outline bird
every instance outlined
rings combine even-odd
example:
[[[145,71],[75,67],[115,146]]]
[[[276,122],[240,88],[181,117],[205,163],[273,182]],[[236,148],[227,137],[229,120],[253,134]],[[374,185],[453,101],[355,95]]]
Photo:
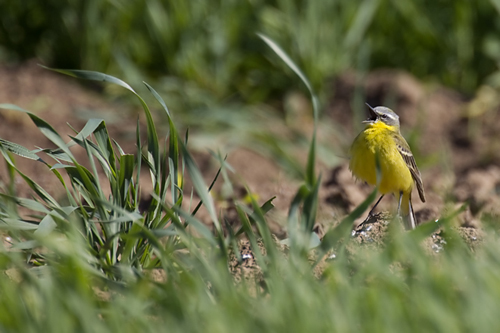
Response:
[[[371,185],[377,185],[381,196],[369,213],[367,219],[372,216],[375,208],[386,194],[391,193],[399,200],[397,214],[403,218],[406,229],[414,229],[417,224],[411,198],[412,190],[416,184],[420,200],[425,203],[425,193],[421,175],[409,145],[401,134],[399,117],[394,111],[384,106],[372,107],[367,103],[370,115],[368,119],[364,121],[365,127],[354,140],[349,151],[350,158],[349,168],[355,177]]]

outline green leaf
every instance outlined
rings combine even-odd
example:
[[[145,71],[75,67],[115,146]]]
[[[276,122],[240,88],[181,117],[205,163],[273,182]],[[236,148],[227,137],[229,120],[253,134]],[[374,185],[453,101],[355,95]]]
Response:
[[[250,242],[253,250],[253,253],[259,265],[263,271],[267,271],[267,263],[259,249],[256,236],[252,228],[252,226],[245,211],[246,207],[243,206],[237,203],[235,207],[236,209],[244,231]]]
[[[310,235],[310,239],[308,249],[309,250],[313,249],[317,247],[321,244],[321,240],[316,232],[311,232]],[[289,246],[291,245],[290,237],[282,240],[281,239],[280,244],[281,244]]]
[[[31,189],[47,203],[53,207],[60,207],[57,201],[46,191],[37,183],[23,173],[17,168],[4,148],[0,145],[0,151],[4,157],[6,161],[24,180]]]
[[[1,105],[0,103],[0,108],[3,109],[19,111],[25,113],[30,114],[28,113],[32,113],[31,112],[20,107],[16,105],[7,103],[2,103]]]
[[[378,188],[375,188],[369,196],[345,218],[341,222],[341,223],[331,230],[328,231],[324,236],[320,246],[321,250],[325,253],[337,245],[339,241],[349,236],[351,232],[353,225],[354,221],[364,213],[375,199],[377,195]]]
[[[215,184],[221,172],[222,168],[222,165],[218,170],[211,183],[208,189],[208,192],[210,192]],[[201,207],[203,203],[203,201],[200,201],[195,208],[191,214],[191,215],[195,216],[198,211]]]
[[[133,90],[131,86],[119,79],[109,75],[102,73],[93,71],[83,70],[78,70],[56,69],[52,68],[41,65],[38,66],[52,71],[57,72],[73,77],[81,79],[91,80],[96,81],[113,83],[125,88],[137,95],[137,93]]]
[[[118,172],[118,185],[122,196],[121,199],[125,204],[128,193],[128,189],[130,185],[133,181],[133,177],[135,164],[135,156],[128,154],[120,156],[120,168]]]
[[[316,216],[318,203],[318,199],[319,187],[321,183],[321,176],[313,185],[314,186],[307,196],[304,201],[303,208],[303,214],[305,218],[305,230],[308,232],[312,232],[314,225],[316,221]]]
[[[73,156],[62,139],[52,126],[45,121],[29,111],[12,104],[0,104],[0,108],[13,110],[22,112],[27,114],[32,120],[38,128],[46,137],[60,148],[67,154],[72,158],[74,158]]]
[[[221,231],[221,226],[219,222],[215,212],[215,208],[212,196],[210,194],[201,174],[201,173],[193,159],[183,143],[181,145],[181,149],[183,157],[194,187],[201,200],[205,206],[213,223],[218,231]]]
[[[268,200],[259,208],[262,214],[266,215],[265,214],[275,207],[273,203],[271,202],[277,197],[275,196]],[[250,223],[250,225],[255,225],[256,221],[256,212],[254,211],[248,214],[248,218]],[[244,226],[242,226],[235,234],[236,237],[240,235],[244,230]]]
[[[167,106],[162,97],[158,94],[154,88],[147,83],[143,81],[143,83],[149,90],[155,98],[161,105],[169,118],[171,118],[171,116]]]
[[[364,1],[362,5],[358,6],[356,16],[343,41],[344,47],[348,52],[352,52],[355,46],[359,45],[363,41],[363,37],[365,37],[368,28],[372,22],[376,12],[379,6],[380,2],[379,0],[370,0]]]
[[[261,33],[257,33],[258,36],[279,56],[291,70],[295,72],[296,74],[302,81],[308,89],[312,99],[313,107],[313,111],[314,121],[316,125],[318,117],[319,111],[319,101],[308,79],[295,63],[278,44],[268,37]]]
[[[35,200],[18,197],[13,196],[1,193],[0,192],[0,197],[6,200],[9,200],[21,206],[29,209],[33,211],[42,212],[48,214],[50,211],[41,203]]]
[[[316,147],[316,136],[315,129],[313,135],[311,142],[308,155],[306,171],[306,182],[310,187],[314,187],[316,182],[318,182],[315,175]]]
[[[144,100],[135,92],[130,85],[119,79],[109,75],[94,71],[78,70],[55,69],[44,66],[40,66],[46,69],[57,72],[77,78],[89,80],[113,83],[125,88],[133,93],[139,100],[145,112],[147,123],[148,150],[155,162],[155,169],[159,171],[159,146],[156,128],[150,111]]]
[[[18,144],[2,139],[0,139],[0,145],[2,145],[6,149],[11,152],[19,156],[34,160],[40,161],[44,161],[37,155],[33,152],[26,148]]]
[[[93,134],[96,129],[102,125],[100,124],[104,124],[104,120],[102,119],[98,119],[92,118],[94,119],[89,119],[85,125],[80,132],[78,132],[76,136],[74,137],[81,141],[82,141],[92,134]],[[74,141],[70,141],[67,145],[69,147],[73,146],[78,143]]]
[[[101,165],[104,167],[109,168],[115,178],[116,176],[116,172],[115,153],[104,121],[101,121],[98,125],[93,132],[98,146],[98,150],[103,158]]]
[[[40,222],[36,231],[35,232],[36,235],[41,236],[45,236],[52,232],[56,227],[57,225],[53,218],[51,214],[47,214]]]
[[[264,242],[264,246],[266,247],[267,253],[268,256],[274,259],[276,255],[276,248],[273,240],[271,234],[271,232],[264,216],[264,212],[260,210],[260,208],[257,203],[253,196],[249,196],[251,200],[252,206],[254,210],[252,216],[255,220],[259,232],[262,237]],[[250,191],[247,189],[249,193]]]
[[[288,213],[288,219],[289,229],[291,233],[292,231],[290,230],[295,230],[296,226],[293,225],[297,221],[299,208],[300,208],[300,204],[310,195],[310,189],[305,184],[301,186],[300,186],[290,205]]]
[[[186,221],[187,225],[190,225],[198,232],[207,240],[213,245],[215,246],[216,244],[213,234],[208,228],[207,226],[200,221],[198,219],[187,212],[184,211],[175,206],[173,206],[174,211],[178,214]]]
[[[169,125],[169,158],[172,162],[172,170],[170,170],[172,185],[172,194],[173,202],[177,202],[178,196],[177,190],[175,189],[179,187],[178,181],[179,165],[179,144],[178,133],[173,121],[170,113],[166,104],[161,96],[157,93],[155,89],[145,82],[143,82],[155,98],[160,104],[166,113],[168,119]]]
[[[0,218],[0,229],[13,230],[36,230],[38,227],[38,223],[27,222],[27,221],[21,219],[9,218]]]

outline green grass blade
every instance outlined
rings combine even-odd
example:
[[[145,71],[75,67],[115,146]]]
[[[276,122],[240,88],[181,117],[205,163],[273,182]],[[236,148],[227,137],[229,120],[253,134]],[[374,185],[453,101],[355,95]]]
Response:
[[[56,228],[57,224],[51,214],[49,213],[41,220],[36,231],[35,232],[36,235],[41,236],[45,236],[52,232],[55,228]]]
[[[130,85],[119,79],[109,75],[102,73],[94,71],[82,70],[74,70],[58,69],[47,67],[42,65],[38,65],[45,69],[67,75],[76,78],[90,80],[94,81],[107,82],[115,84],[125,88],[137,95],[137,94]]]
[[[210,194],[199,169],[184,144],[181,144],[181,149],[183,158],[185,162],[186,167],[190,176],[194,187],[201,200],[205,206],[214,225],[219,232],[221,231],[221,226],[215,212],[215,208],[212,196]]]
[[[103,119],[99,119],[93,118],[94,119],[89,119],[82,129],[82,130],[77,133],[75,137],[81,141],[82,141],[91,135],[95,132],[97,128],[104,124],[104,120]],[[75,143],[77,142],[71,141],[66,146],[70,147],[74,145],[78,143]]]
[[[136,164],[135,168],[136,172],[136,179],[135,183],[138,187],[140,183],[140,176],[142,165],[142,146],[140,136],[140,125],[139,118],[137,119],[136,130],[136,148],[137,146],[136,155],[136,159],[135,157]],[[135,193],[134,201],[138,207],[139,204],[140,196],[139,190],[138,189]]]
[[[95,137],[99,151],[103,157],[105,162],[106,167],[111,169],[113,176],[116,177],[116,170],[115,153],[113,148],[112,143],[107,130],[105,122],[101,121],[98,126],[94,129],[93,133]]]
[[[2,139],[0,139],[0,145],[1,145],[6,149],[11,152],[19,156],[34,160],[43,162],[43,160],[37,155],[33,152],[26,148],[18,144]]]
[[[259,265],[263,271],[267,271],[267,263],[264,259],[263,254],[259,251],[259,247],[257,242],[257,238],[253,230],[248,216],[245,212],[246,207],[242,206],[237,203],[235,207],[236,209],[244,231],[250,242],[252,247],[253,253]]]
[[[29,222],[21,219],[9,218],[0,218],[0,229],[5,230],[36,230],[38,227],[38,223]]]
[[[14,202],[18,205],[26,208],[32,211],[40,212],[48,214],[50,212],[45,205],[35,200],[18,197],[9,195],[2,193],[0,193],[0,198]]]
[[[319,101],[310,82],[304,74],[295,63],[278,44],[268,37],[263,34],[258,33],[257,35],[273,50],[292,71],[300,78],[307,88],[311,96],[312,101],[313,105],[313,116],[316,125],[319,114]]]
[[[321,243],[320,249],[325,253],[336,246],[340,240],[344,239],[350,235],[353,225],[354,221],[362,215],[376,198],[377,194],[378,188],[375,188],[369,196],[358,206],[345,218],[341,222],[341,223],[331,230],[325,234]]]
[[[313,231],[314,225],[316,221],[316,216],[318,204],[318,197],[319,189],[321,182],[321,177],[319,177],[313,185],[314,186],[307,196],[304,201],[302,210],[305,220],[305,230],[309,233]]]
[[[78,70],[55,69],[44,66],[40,66],[46,69],[57,72],[77,78],[82,79],[112,83],[120,86],[132,92],[139,100],[142,106],[146,116],[147,124],[148,150],[151,155],[154,162],[155,170],[159,170],[160,156],[159,145],[156,128],[150,110],[145,102],[135,91],[130,85],[119,79],[109,75],[94,71]],[[158,174],[155,179],[159,179]]]
[[[155,98],[160,104],[165,112],[166,112],[169,124],[169,150],[168,152],[169,158],[172,162],[173,171],[171,169],[172,192],[173,202],[177,202],[178,196],[177,190],[175,189],[179,187],[178,179],[179,169],[179,158],[180,154],[179,147],[179,138],[178,133],[173,121],[170,113],[166,104],[161,96],[157,93],[155,89],[145,82],[143,82]]]
[[[346,50],[352,52],[353,49],[362,42],[363,38],[366,34],[366,32],[373,20],[376,12],[379,6],[380,2],[379,0],[367,0],[369,1],[364,1],[358,6],[356,16],[351,26],[348,31],[343,43]]]
[[[208,188],[208,192],[210,192],[215,184],[221,172],[222,168],[222,165],[218,170],[211,183],[209,187]],[[196,214],[203,204],[203,201],[200,201],[192,212],[191,215],[196,215]]]
[[[290,205],[288,213],[288,221],[290,232],[293,232],[290,230],[296,230],[295,221],[297,221],[300,204],[309,196],[311,191],[306,185],[303,185],[299,187],[299,188]]]
[[[490,2],[491,2],[498,13],[500,16],[500,0],[490,0]]]
[[[118,186],[120,190],[121,197],[121,201],[124,205],[127,201],[127,197],[129,192],[129,187],[133,181],[133,177],[135,164],[135,156],[130,154],[126,155],[122,155],[120,158],[120,168],[118,172]]]
[[[147,83],[143,81],[144,84],[149,90],[155,98],[161,105],[166,113],[169,119],[171,119],[171,116],[167,106],[162,97],[158,94],[154,88]]]
[[[88,156],[89,160],[92,156],[96,157],[109,180],[116,178],[116,172],[108,159],[108,152],[106,152],[106,149],[101,149],[101,147],[93,142],[87,139],[81,141],[75,137],[71,137],[73,141],[79,145],[83,148],[88,152]],[[116,166],[113,167],[116,168]],[[114,162],[114,157],[113,160]]]
[[[168,207],[165,203],[161,202],[161,206],[168,216],[176,226],[176,230],[184,235],[189,239],[190,238],[187,234],[185,229],[187,225],[191,225],[197,232],[213,246],[218,246],[212,233],[208,227],[196,218],[187,212],[176,206]],[[179,217],[183,218],[186,222],[186,225],[183,225],[180,220]],[[152,196],[157,200],[161,199],[153,193]]]
[[[27,114],[38,128],[46,137],[60,148],[69,156],[72,158],[74,158],[63,140],[51,125],[31,112],[12,104],[0,104],[0,108],[8,109],[22,112]]]
[[[16,170],[16,171],[23,179],[32,190],[41,198],[52,207],[59,207],[58,202],[46,191],[37,183],[23,173],[17,168],[5,149],[0,145],[0,151],[4,157],[4,158],[9,165]]]
[[[271,202],[277,197],[275,196],[268,200],[262,205],[259,208],[260,212],[264,215],[276,206]],[[249,222],[252,226],[256,224],[256,216],[255,218],[256,211],[249,213],[247,219],[248,217]],[[244,226],[243,226],[235,233],[235,237],[239,236],[239,235],[245,231]]]
[[[306,182],[310,187],[314,187],[317,182],[315,172],[316,150],[316,130],[314,130],[313,136],[310,144],[308,156],[306,170]]]
[[[253,196],[250,196],[251,201],[253,210],[252,216],[255,221],[260,234],[263,239],[267,252],[267,254],[272,260],[276,260],[276,246],[273,241],[269,227],[264,216],[264,212],[260,210],[260,208]],[[247,189],[248,193],[250,191]]]

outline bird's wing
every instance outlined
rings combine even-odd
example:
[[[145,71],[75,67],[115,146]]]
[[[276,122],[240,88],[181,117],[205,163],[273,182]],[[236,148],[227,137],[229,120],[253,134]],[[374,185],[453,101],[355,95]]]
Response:
[[[420,172],[417,166],[413,155],[408,144],[405,140],[400,134],[393,135],[398,150],[410,171],[411,174],[416,184],[420,199],[425,203],[425,196],[423,184]]]

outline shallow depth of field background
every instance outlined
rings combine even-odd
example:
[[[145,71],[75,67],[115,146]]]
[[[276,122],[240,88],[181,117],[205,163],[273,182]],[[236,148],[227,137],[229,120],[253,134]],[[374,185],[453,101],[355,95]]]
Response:
[[[42,69],[37,63],[54,68],[93,70],[117,77],[132,85],[151,107],[162,145],[170,127],[159,105],[142,82],[150,84],[166,102],[182,138],[189,131],[189,148],[207,184],[219,168],[217,156],[228,156],[229,170],[223,173],[212,192],[218,213],[230,229],[243,223],[233,206],[236,200],[247,204],[253,199],[262,204],[275,195],[274,208],[266,216],[270,231],[280,239],[287,238],[287,216],[294,197],[307,175],[308,152],[314,128],[313,107],[306,86],[257,34],[265,35],[279,45],[304,73],[320,100],[315,172],[322,175],[316,199],[318,212],[314,222],[321,237],[367,198],[372,189],[354,181],[346,167],[347,151],[367,112],[364,103],[389,106],[400,115],[403,133],[411,146],[424,179],[428,203],[421,203],[414,194],[417,217],[422,223],[442,220],[456,227],[426,245],[433,254],[418,250],[418,242],[431,235],[424,228],[410,237],[389,229],[388,233],[398,239],[377,245],[382,254],[356,253],[325,268],[320,278],[297,276],[310,268],[301,261],[263,273],[262,291],[232,286],[232,281],[212,281],[217,274],[206,276],[190,264],[181,283],[155,279],[147,274],[111,285],[96,281],[85,272],[86,247],[78,242],[58,246],[42,243],[50,249],[54,275],[38,273],[23,248],[3,250],[1,304],[8,314],[0,316],[0,328],[37,330],[40,326],[88,331],[155,329],[160,325],[170,325],[172,331],[274,331],[287,327],[300,332],[327,329],[334,331],[471,331],[500,326],[500,322],[490,310],[498,307],[498,217],[500,213],[500,117],[500,0],[465,1],[395,0],[317,1],[211,0],[203,1],[122,0],[0,1],[0,103],[14,103],[46,120],[62,133],[73,134],[67,123],[80,130],[89,118],[104,118],[112,137],[129,153],[135,153],[137,123],[143,131],[146,126],[139,101],[123,88],[107,83],[80,81]],[[27,116],[12,111],[0,110],[0,137],[31,149],[48,144]],[[57,198],[62,193],[42,166],[17,157],[20,168]],[[9,186],[9,173],[2,159],[0,166],[0,184],[3,191]],[[32,199],[33,190],[18,181],[17,196]],[[393,210],[395,202],[385,199],[381,210]],[[146,184],[142,189],[145,203],[152,188]],[[201,209],[200,221],[209,223],[208,213]],[[225,282],[231,285],[227,292],[216,292]],[[127,328],[122,318],[129,316],[134,324]],[[483,246],[470,245],[479,237]],[[464,244],[456,239],[469,234]],[[289,273],[280,286],[280,275]]]

